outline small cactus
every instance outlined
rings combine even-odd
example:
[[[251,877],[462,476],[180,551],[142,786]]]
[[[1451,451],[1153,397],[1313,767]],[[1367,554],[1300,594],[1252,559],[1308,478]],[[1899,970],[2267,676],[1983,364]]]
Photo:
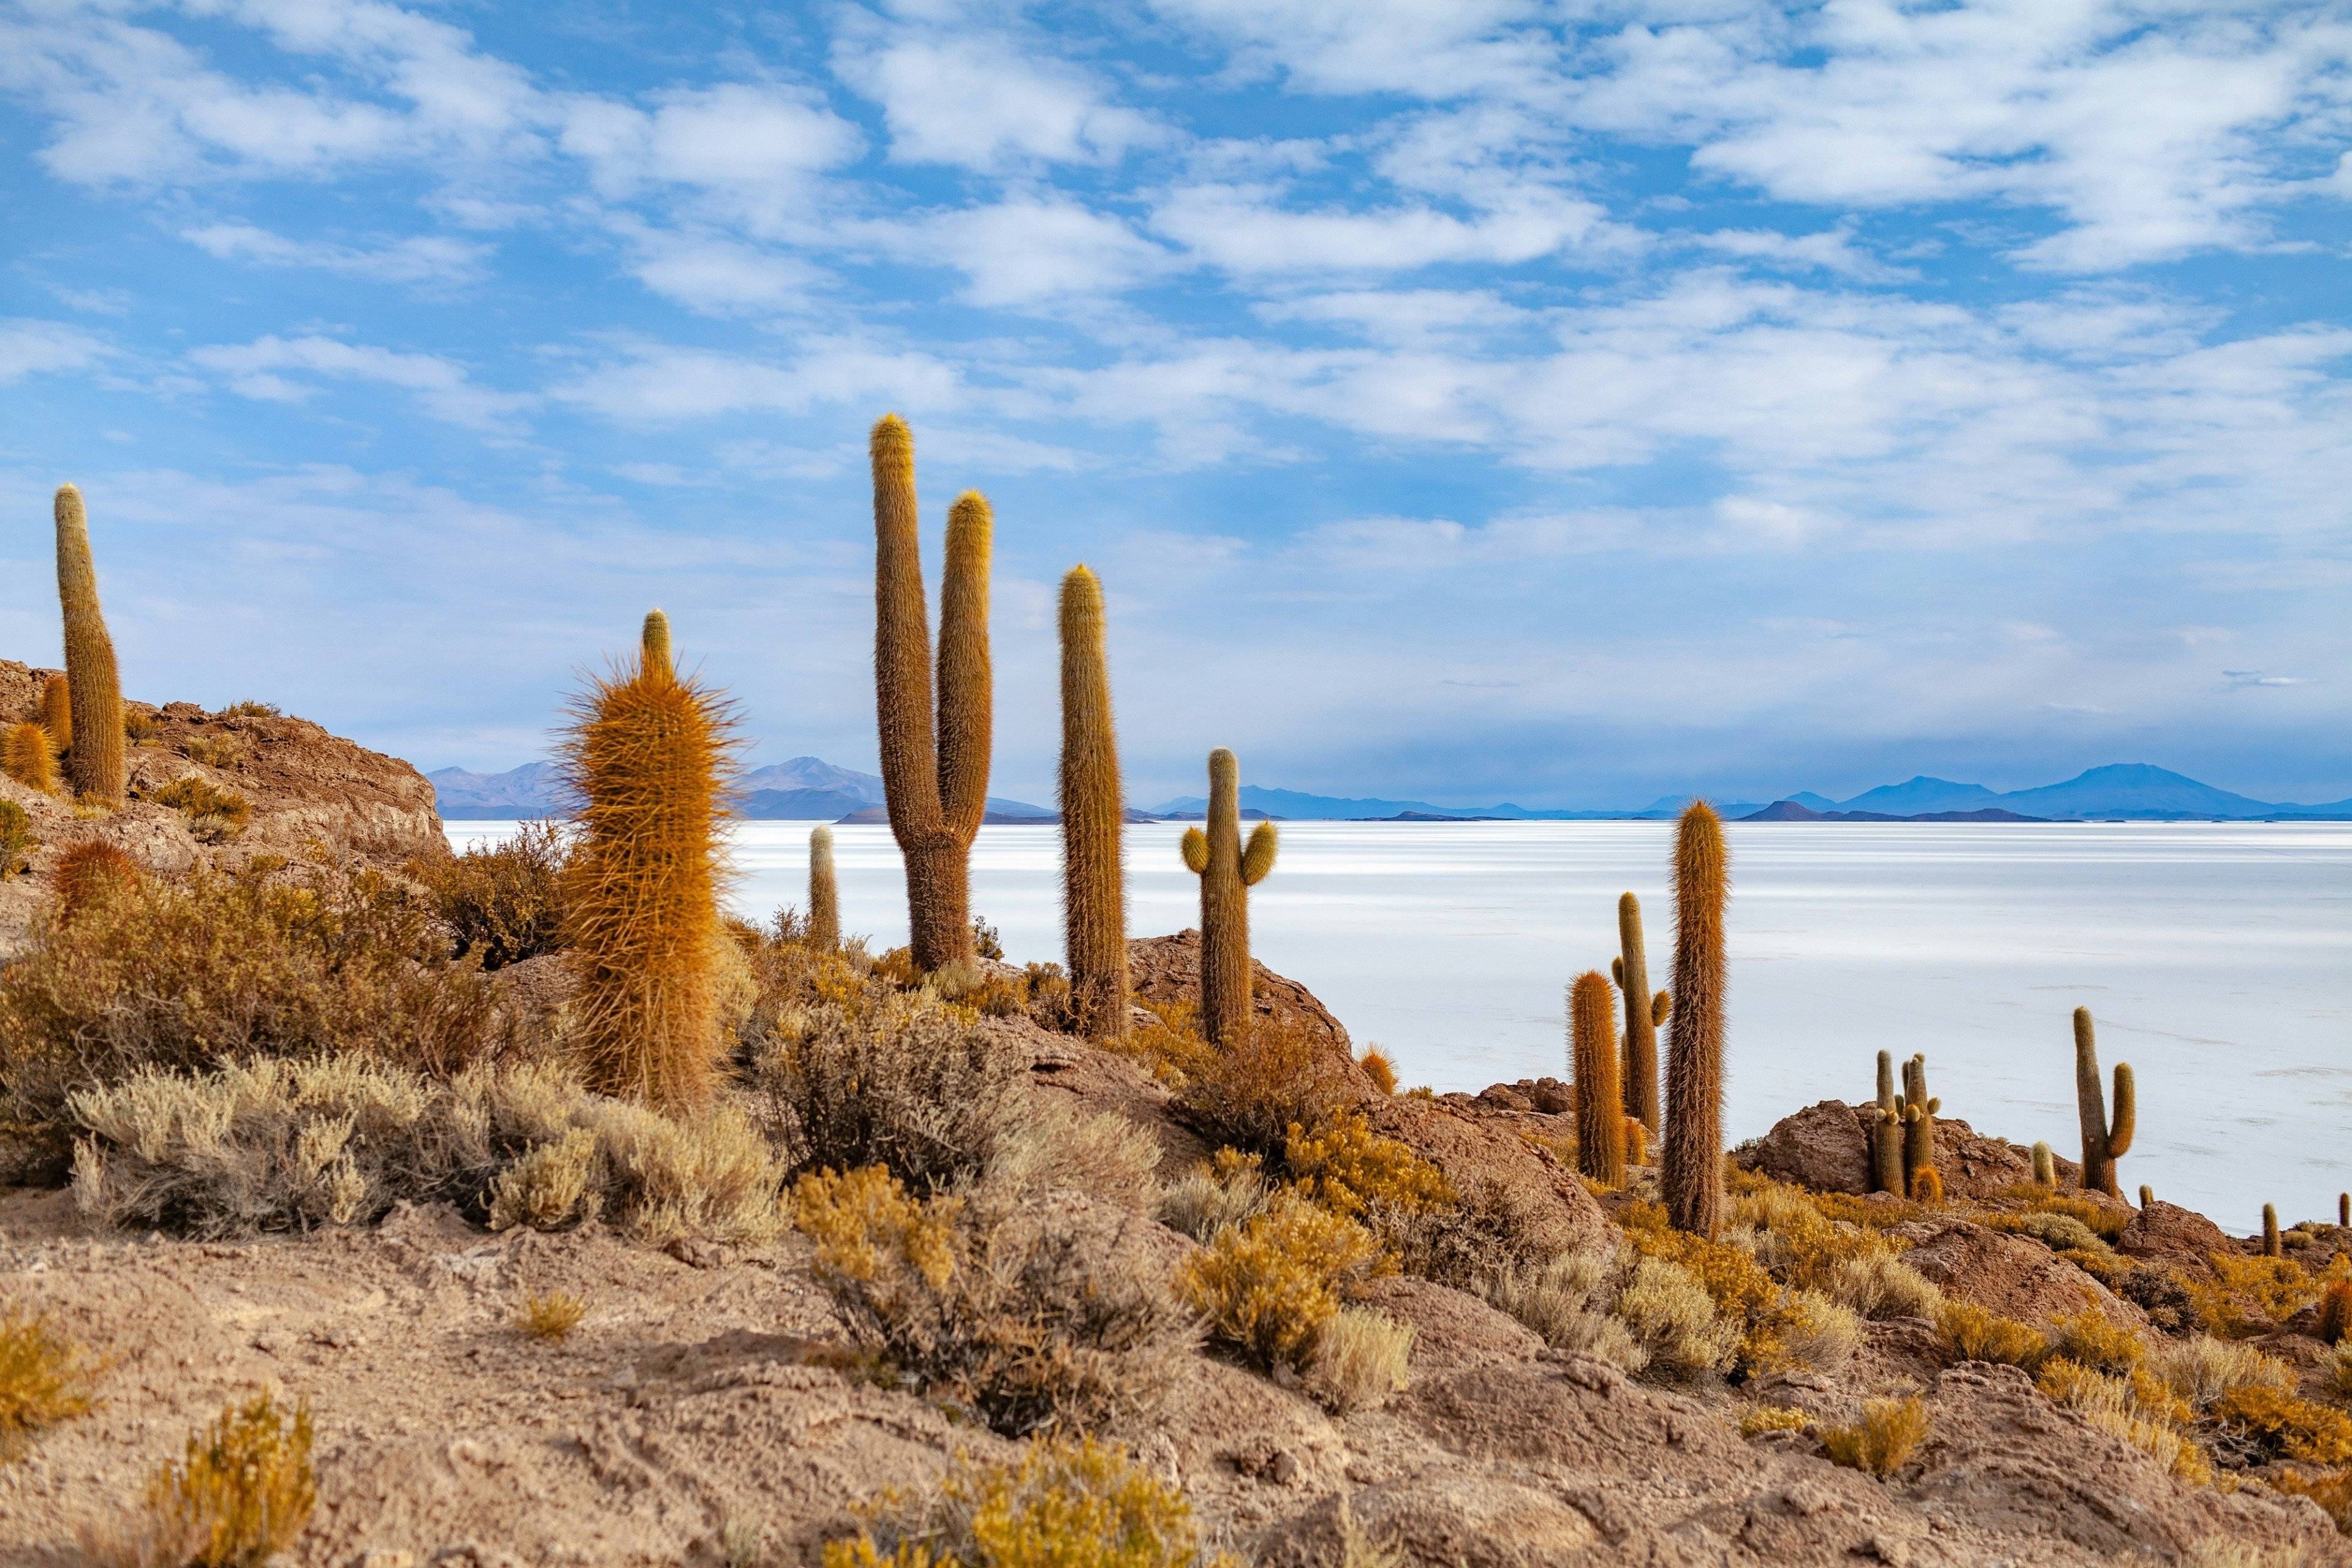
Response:
[[[1662,1153],[1662,1187],[1671,1222],[1684,1232],[1713,1237],[1720,1226],[1723,1203],[1722,1112],[1725,991],[1727,978],[1725,919],[1728,895],[1727,855],[1719,817],[1705,802],[1693,802],[1683,813],[1677,827],[1673,884],[1676,925],[1664,1138]]]
[[[2057,1185],[2057,1175],[2053,1152],[2046,1142],[2038,1141],[2033,1144],[2032,1152],[2033,1183],[2042,1188],[2054,1190]]]
[[[2139,1207],[2144,1211],[2152,1206],[2155,1201],[2153,1191],[2150,1185],[2143,1184],[2138,1188]]]
[[[49,731],[38,723],[28,721],[8,725],[0,734],[0,771],[24,786],[43,794],[55,794],[59,783]]]
[[[1577,1116],[1578,1163],[1580,1173],[1612,1190],[1624,1184],[1625,1158],[1624,1126],[1629,1118],[1622,1109],[1622,1093],[1617,1080],[1618,1060],[1610,984],[1595,970],[1579,976],[1569,990],[1571,1068]]]
[[[1210,794],[1205,827],[1187,827],[1180,845],[1184,865],[1200,878],[1202,908],[1201,1018],[1205,1038],[1229,1048],[1243,1042],[1252,1013],[1252,963],[1248,941],[1247,890],[1271,872],[1277,854],[1277,833],[1272,821],[1258,822],[1244,846],[1239,832],[1238,765],[1233,752],[1220,747],[1209,755]]]
[[[83,501],[76,486],[61,486],[55,496],[56,555],[71,711],[79,721],[72,726],[67,775],[76,795],[109,806],[121,806],[126,793],[124,713],[115,652],[101,610]]]
[[[49,675],[44,684],[39,721],[49,736],[54,752],[61,756],[68,752],[72,737],[70,688],[68,677],[61,673]]]
[[[50,870],[51,883],[57,898],[57,919],[60,925],[70,924],[81,912],[140,883],[143,875],[137,862],[117,846],[100,840],[85,840],[63,851]]]
[[[1649,992],[1641,906],[1635,893],[1622,892],[1618,905],[1621,952],[1612,962],[1612,973],[1623,996],[1623,1098],[1625,1113],[1640,1118],[1653,1137],[1660,1126],[1659,1070],[1656,1029],[1663,1024],[1670,999],[1668,992]]]
[[[2337,1345],[2352,1340],[2352,1280],[2339,1279],[2330,1283],[2322,1294],[2317,1326],[2318,1336],[2324,1344]]]
[[[1062,745],[1058,786],[1062,834],[1066,965],[1077,1032],[1090,1038],[1117,1041],[1127,1032],[1129,1001],[1123,856],[1124,809],[1105,644],[1105,617],[1100,583],[1083,563],[1065,574],[1060,594]]]
[[[2133,1073],[2129,1063],[2118,1063],[2114,1069],[2115,1106],[2112,1123],[2103,1097],[2093,1017],[2087,1007],[2077,1007],[2073,1016],[2076,1060],[2076,1084],[2083,1142],[2082,1185],[2084,1190],[2097,1190],[2120,1198],[2114,1163],[2130,1150],[2136,1128],[2136,1098]]]
[[[641,630],[641,661],[646,669],[675,676],[675,665],[669,620],[663,610],[656,608],[646,613]]]
[[[1899,1194],[1905,1190],[1903,1169],[1904,1142],[1900,1098],[1895,1089],[1892,1052],[1880,1050],[1876,1059],[1876,1090],[1870,1135],[1872,1190]]]
[[[1625,1156],[1628,1166],[1637,1166],[1648,1163],[1648,1130],[1638,1117],[1628,1116],[1623,1119]]]
[[[2339,1193],[2339,1199],[2337,1226],[2341,1228],[2352,1228],[2352,1193]]]
[[[2283,1257],[2284,1249],[2277,1212],[2274,1205],[2266,1203],[2263,1210],[2262,1256],[2275,1258]]]
[[[1944,1202],[1945,1194],[1943,1183],[1939,1173],[1934,1165],[1921,1165],[1912,1173],[1909,1195],[1914,1202],[1932,1206],[1939,1205]]]
[[[809,908],[805,939],[808,945],[820,952],[837,952],[840,941],[837,880],[835,862],[832,827],[821,824],[811,830],[808,897]]]
[[[1902,1100],[1904,1121],[1902,1160],[1907,1189],[1918,1171],[1934,1164],[1936,1114],[1940,1109],[1940,1100],[1927,1094],[1924,1054],[1915,1054],[1904,1066],[1905,1094]]]

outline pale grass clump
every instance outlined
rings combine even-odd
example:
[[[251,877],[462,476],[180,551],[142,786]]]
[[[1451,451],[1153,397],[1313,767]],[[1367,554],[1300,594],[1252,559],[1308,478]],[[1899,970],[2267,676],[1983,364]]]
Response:
[[[2049,1348],[2042,1332],[2031,1326],[1961,1300],[1947,1299],[1937,1318],[1939,1337],[1948,1352],[1962,1361],[1975,1361],[2016,1365],[2031,1372],[2040,1365]]]
[[[13,1458],[42,1431],[89,1411],[95,1401],[95,1388],[104,1363],[62,1332],[47,1316],[12,1303],[0,1308],[0,1466]]]
[[[1662,1379],[1691,1378],[1730,1367],[1742,1338],[1742,1325],[1721,1315],[1705,1284],[1690,1269],[1659,1257],[1639,1257],[1617,1296],[1613,1309],[1645,1355],[1648,1374]]]
[[[991,1464],[960,1454],[933,1488],[911,1497],[893,1489],[865,1511],[868,1521],[857,1536],[825,1542],[822,1568],[1238,1568],[1231,1558],[1206,1550],[1181,1489],[1157,1477],[1113,1445],[1060,1436],[1033,1439],[1015,1459]]]
[[[1302,1372],[1311,1363],[1319,1339],[1339,1310],[1347,1293],[1381,1269],[1381,1251],[1372,1236],[1354,1221],[1310,1203],[1286,1188],[1276,1192],[1265,1209],[1243,1223],[1217,1230],[1203,1251],[1187,1259],[1178,1276],[1178,1290],[1208,1321],[1212,1333],[1264,1371],[1284,1363]]]
[[[2217,1536],[2200,1543],[2183,1559],[2184,1568],[2321,1568],[2326,1561],[2319,1548],[2304,1543],[2283,1546],[2258,1545]]]
[[[1623,1258],[1598,1249],[1570,1251],[1541,1266],[1508,1266],[1479,1281],[1478,1290],[1493,1306],[1515,1318],[1555,1349],[1600,1358],[1633,1373],[1644,1370],[1650,1357],[1624,1321],[1612,1310]]]
[[[527,1290],[517,1310],[515,1327],[528,1337],[546,1342],[559,1343],[566,1340],[585,1317],[588,1308],[584,1298],[558,1289],[546,1291]]]
[[[2244,1344],[2204,1335],[2158,1343],[2149,1359],[2149,1366],[2172,1390],[2200,1414],[2209,1409],[2231,1389],[2243,1386],[2265,1387],[2283,1393],[2293,1393],[2298,1382],[2294,1371],[2286,1363]]]
[[[1772,1370],[1814,1369],[1833,1372],[1850,1363],[1862,1341],[1860,1319],[1851,1309],[1815,1290],[1797,1289],[1790,1291],[1777,1310],[1773,1327],[1780,1347],[1772,1361]]]
[[[1210,1162],[1197,1166],[1161,1191],[1156,1214],[1162,1224],[1205,1245],[1223,1227],[1243,1224],[1266,1208],[1271,1190],[1263,1174],[1261,1158],[1228,1147],[1219,1150]]]
[[[257,1568],[291,1546],[301,1532],[316,1502],[311,1423],[307,1405],[288,1414],[266,1392],[241,1405],[229,1405],[210,1426],[190,1435],[183,1462],[162,1466],[149,1478],[139,1511],[84,1537],[84,1552],[105,1568]]]
[[[147,797],[156,804],[175,809],[186,817],[189,833],[202,842],[217,842],[240,837],[250,824],[251,807],[245,795],[216,785],[198,774],[189,773],[169,782]]]
[[[1811,1426],[1811,1418],[1802,1411],[1791,1406],[1770,1405],[1757,1405],[1749,1407],[1743,1413],[1738,1425],[1740,1434],[1747,1438],[1778,1432],[1801,1432]]]
[[[1836,1465],[1857,1469],[1884,1479],[1906,1466],[1927,1433],[1929,1417],[1924,1402],[1916,1396],[1899,1400],[1872,1400],[1865,1403],[1860,1421],[1853,1425],[1823,1428],[1820,1434],[1828,1458]]]
[[[2045,1363],[2036,1379],[2036,1386],[2055,1403],[2080,1411],[2095,1426],[2152,1455],[2173,1474],[2191,1484],[2209,1484],[2214,1476],[2210,1460],[2188,1434],[2194,1414],[2189,1405],[2152,1372],[2136,1363],[2116,1373],[2104,1372],[2061,1354]]]
[[[1330,1410],[1343,1414],[1373,1407],[1408,1385],[1410,1355],[1416,1331],[1372,1310],[1343,1306],[1319,1332],[1304,1383],[1308,1391]]]
[[[1899,1258],[1890,1256],[1863,1256],[1843,1259],[1835,1266],[1822,1287],[1824,1293],[1869,1319],[1921,1318],[1934,1321],[1945,1300],[1940,1289]]]
[[[1163,1154],[1158,1140],[1147,1126],[1118,1115],[1081,1113],[1055,1099],[1031,1106],[1026,1116],[1008,1128],[994,1147],[979,1180],[983,1189],[1004,1196],[1056,1190],[1074,1191],[1136,1211],[1149,1209],[1160,1196],[1157,1173]]]

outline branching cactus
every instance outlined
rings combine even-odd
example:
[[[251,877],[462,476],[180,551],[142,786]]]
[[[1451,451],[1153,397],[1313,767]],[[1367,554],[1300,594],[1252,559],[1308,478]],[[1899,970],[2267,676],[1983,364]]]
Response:
[[[1871,1177],[1873,1190],[1902,1195],[1906,1189],[1903,1158],[1904,1145],[1901,1100],[1895,1087],[1895,1079],[1891,1051],[1880,1050],[1876,1059],[1876,1092],[1870,1134]]]
[[[1911,1190],[1919,1172],[1934,1166],[1936,1118],[1941,1100],[1927,1094],[1924,1054],[1916,1054],[1905,1064],[1903,1075],[1906,1091],[1902,1100],[1903,1131],[1902,1168],[1906,1193],[1916,1197]]]
[[[1100,584],[1083,563],[1065,574],[1060,605],[1062,742],[1058,793],[1064,852],[1066,956],[1077,1032],[1095,1039],[1115,1040],[1126,1034],[1129,992],[1124,893],[1123,841],[1124,812],[1105,645],[1105,618]]]
[[[1262,881],[1274,867],[1278,847],[1276,831],[1272,821],[1258,822],[1244,845],[1239,831],[1238,764],[1233,752],[1220,747],[1209,754],[1210,792],[1205,828],[1188,828],[1181,840],[1183,863],[1200,878],[1202,915],[1201,1015],[1203,1032],[1208,1040],[1229,1048],[1244,1041],[1252,1011],[1252,967],[1247,922],[1247,889]]]
[[[809,908],[806,933],[807,945],[820,952],[837,952],[840,942],[837,879],[831,826],[821,825],[812,829],[810,837]]]
[[[61,757],[68,752],[72,737],[70,689],[68,677],[63,674],[51,674],[44,684],[39,722],[49,736],[53,752]]]
[[[1596,971],[1587,971],[1570,985],[1569,998],[1571,1067],[1576,1110],[1579,1169],[1582,1174],[1612,1189],[1624,1185],[1626,1158],[1625,1130],[1628,1121],[1639,1122],[1622,1110],[1622,1094],[1617,1079],[1618,1056],[1610,982]]]
[[[941,591],[935,727],[931,643],[920,563],[912,441],[905,422],[893,413],[875,424],[871,438],[877,551],[877,697],[881,760],[889,822],[905,862],[913,962],[925,973],[973,957],[974,941],[969,905],[969,851],[985,814],[992,719],[992,674],[987,622],[992,521],[988,503],[977,491],[966,491],[950,508]]]
[[[2082,1185],[2086,1190],[2097,1190],[2120,1198],[2114,1163],[2130,1150],[2136,1126],[2136,1097],[2133,1071],[2128,1063],[2118,1063],[2114,1070],[2115,1107],[2111,1123],[2103,1095],[2093,1016],[2086,1007],[2077,1007],[2073,1015],[2078,1104],[2083,1142]]]
[[[1720,1226],[1723,1205],[1722,1114],[1725,992],[1727,979],[1725,920],[1728,896],[1727,855],[1719,817],[1705,802],[1695,802],[1684,811],[1678,826],[1674,870],[1676,931],[1661,1184],[1671,1221],[1679,1230],[1712,1237]]]
[[[107,805],[121,805],[126,792],[124,714],[115,650],[102,616],[83,501],[76,486],[61,486],[55,496],[56,556],[71,712],[79,721],[72,726],[66,775],[76,795]]]
[[[1622,994],[1624,1023],[1623,1095],[1625,1113],[1640,1119],[1654,1138],[1660,1127],[1660,1093],[1656,1029],[1664,1023],[1672,1000],[1668,992],[1649,993],[1641,908],[1637,897],[1629,890],[1621,895],[1618,910],[1622,952],[1612,963],[1612,976]]]

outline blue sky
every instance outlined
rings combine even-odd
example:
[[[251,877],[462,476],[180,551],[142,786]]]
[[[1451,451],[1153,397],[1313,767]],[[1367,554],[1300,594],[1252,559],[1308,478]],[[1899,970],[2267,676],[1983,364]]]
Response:
[[[62,479],[82,484],[131,694],[218,703],[257,694],[425,765],[504,766],[539,755],[574,672],[626,646],[646,605],[670,610],[683,654],[739,695],[763,762],[803,752],[871,766],[870,537],[863,435],[886,407],[911,420],[932,552],[951,495],[978,485],[997,506],[998,793],[1049,798],[1055,735],[1052,585],[1080,558],[1104,575],[1130,788],[1145,801],[1195,790],[1207,747],[1235,746],[1248,781],[1339,793],[1609,805],[1691,787],[1761,799],[1805,786],[1840,795],[1922,771],[2013,788],[2114,760],[2153,761],[2266,799],[2352,795],[2352,8],[2337,4],[1888,3],[1145,0],[1092,5],[401,5],[369,0],[0,1],[0,135],[8,206],[0,327],[0,656],[56,661],[47,497]]]

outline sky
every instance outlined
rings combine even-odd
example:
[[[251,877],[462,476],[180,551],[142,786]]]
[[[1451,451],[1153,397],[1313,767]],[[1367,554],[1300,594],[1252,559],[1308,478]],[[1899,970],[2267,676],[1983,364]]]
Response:
[[[1055,584],[1079,560],[1104,579],[1120,739],[1133,799],[1199,793],[1208,747],[1234,747],[1245,783],[1461,804],[1612,806],[1696,789],[1742,799],[1858,790],[1919,773],[2021,788],[2108,762],[2153,762],[2263,799],[2340,800],[2352,784],[2352,4],[1664,0],[1109,0],[1109,4],[397,5],[379,0],[1,0],[0,657],[58,662],[48,496],[81,485],[129,693],[150,700],[265,699],[425,767],[502,768],[547,754],[564,697],[664,605],[684,659],[736,697],[755,764],[804,752],[873,766],[871,526],[865,432],[890,408],[913,426],[930,565],[953,495],[976,486],[995,506],[996,794],[1050,800],[1056,745]]]

